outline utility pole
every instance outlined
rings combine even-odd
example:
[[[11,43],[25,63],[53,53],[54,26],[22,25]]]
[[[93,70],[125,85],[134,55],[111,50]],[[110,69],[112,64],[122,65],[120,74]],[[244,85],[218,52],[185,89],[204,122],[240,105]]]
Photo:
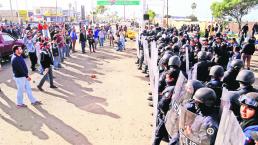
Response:
[[[169,27],[168,16],[168,9],[169,11],[168,6],[168,0],[167,1],[167,29]]]
[[[57,15],[57,0],[56,1],[56,22],[58,22],[57,19],[58,18]]]
[[[14,19],[12,6],[12,0],[9,0],[10,4],[11,13],[12,19]]]
[[[20,16],[18,8],[18,0],[16,0],[16,6],[17,10],[16,8],[18,18],[18,22],[20,25],[21,19],[20,21]]]

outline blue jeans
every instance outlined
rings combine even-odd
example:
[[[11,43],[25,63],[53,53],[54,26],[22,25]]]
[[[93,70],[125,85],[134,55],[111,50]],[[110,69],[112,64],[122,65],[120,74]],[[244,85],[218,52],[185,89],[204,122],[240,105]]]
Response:
[[[72,44],[68,43],[70,44],[66,44],[66,57],[69,57],[70,55],[70,45]]]
[[[64,49],[66,48],[63,47],[62,47],[58,48],[58,49],[60,60],[62,63],[64,60]]]
[[[59,68],[61,66],[60,61],[60,57],[58,56],[54,56],[54,59],[53,64],[55,69]]]
[[[122,45],[121,41],[118,41],[117,45],[118,45],[117,51],[122,51],[123,48]]]
[[[26,77],[15,78],[14,76],[14,79],[16,83],[17,89],[18,89],[17,92],[17,105],[21,105],[24,104],[23,99],[23,92],[26,91],[28,97],[31,103],[35,103],[37,101],[35,97],[33,97],[32,92],[32,90],[29,82]]]
[[[103,47],[104,45],[104,38],[100,38],[100,46]]]

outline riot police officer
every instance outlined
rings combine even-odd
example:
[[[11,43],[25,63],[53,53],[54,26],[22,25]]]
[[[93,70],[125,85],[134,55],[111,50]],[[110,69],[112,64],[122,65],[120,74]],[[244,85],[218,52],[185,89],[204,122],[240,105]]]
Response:
[[[214,107],[216,103],[217,99],[215,92],[212,89],[208,88],[199,88],[195,93],[193,97],[194,103],[195,108],[194,113],[201,116],[205,118],[201,120],[203,122],[198,122],[197,124],[201,125],[201,129],[198,134],[204,135],[203,136],[201,139],[205,139],[209,138],[209,144],[213,144],[212,145],[215,143],[216,135],[218,128],[218,110]],[[200,120],[196,120],[199,121],[201,121]]]
[[[236,81],[236,78],[241,69],[244,65],[242,60],[238,59],[236,59],[231,62],[231,68],[224,73],[224,76],[222,82],[223,80],[223,86],[227,88],[230,91],[234,91],[240,87],[238,86],[240,86],[238,81]]]
[[[169,109],[169,105],[171,101],[171,99],[175,84],[176,84],[176,80],[178,76],[177,77],[177,72],[174,70],[169,70],[165,73],[165,77],[166,87],[164,90],[161,94],[161,98],[159,99],[158,106],[157,124],[155,134],[155,138],[153,144],[154,145],[159,145],[162,139],[164,138],[168,138],[168,134],[166,129],[165,126],[165,118],[166,114]]]
[[[245,144],[243,145],[253,145],[255,144],[254,140],[251,135],[251,132],[256,131],[258,131],[258,93],[252,92],[245,95],[242,95],[239,100],[241,104],[240,111],[241,117],[243,121],[242,120],[241,124],[240,124],[246,137]]]
[[[192,98],[195,93],[198,89],[203,88],[204,86],[200,81],[196,80],[188,80],[188,81],[185,86],[185,92],[183,97],[176,101],[174,101],[178,103],[177,106],[178,106],[182,105],[187,104],[186,107],[189,111],[194,112],[195,108],[194,102],[193,102]],[[169,145],[175,145],[179,143],[179,134],[171,134],[170,138],[169,139]],[[178,114],[177,110],[178,111],[177,109],[173,109],[173,107],[176,105],[174,104],[171,109],[174,111],[172,112]],[[177,119],[176,116],[172,116],[174,117],[170,119],[172,119],[179,120],[179,116]],[[176,125],[178,124],[173,124]],[[176,122],[175,120],[174,122]]]
[[[239,95],[248,94],[246,93],[253,92],[257,92],[257,88],[256,90],[252,85],[255,81],[255,77],[253,72],[249,70],[241,70],[237,76],[236,79],[240,84],[240,86],[236,91]]]
[[[197,53],[198,62],[194,65],[194,69],[197,69],[197,80],[204,82],[208,81],[209,75],[209,70],[208,70],[211,65],[211,63],[210,63],[206,60],[207,58],[206,52],[205,51],[201,51]]]
[[[171,57],[170,58],[168,62],[168,65],[169,69],[173,69],[177,71],[177,77],[179,75],[180,71],[181,61],[179,57],[175,55]]]
[[[222,93],[222,84],[223,84],[221,80],[224,74],[224,70],[223,67],[219,66],[220,65],[216,65],[212,67],[211,67],[209,75],[211,76],[211,80],[206,84],[207,87],[213,89],[215,91],[217,98],[216,102],[216,106],[220,106],[220,100]]]
[[[158,88],[160,94],[163,90],[164,90],[166,86],[165,77],[166,72],[169,68],[168,66],[168,62],[171,56],[170,54],[164,54],[160,61],[161,66],[163,69],[163,73],[162,71],[159,79],[159,81]]]

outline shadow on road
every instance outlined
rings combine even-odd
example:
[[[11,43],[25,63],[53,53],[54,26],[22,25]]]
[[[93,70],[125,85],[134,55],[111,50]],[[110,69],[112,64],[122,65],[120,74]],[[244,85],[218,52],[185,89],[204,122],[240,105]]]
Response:
[[[3,100],[8,104],[6,105],[2,102],[0,102],[0,107],[6,114],[5,116],[1,115],[1,118],[7,122],[8,123],[23,131],[30,131],[33,135],[38,137],[40,139],[45,140],[49,138],[49,137],[45,132],[40,129],[45,125],[60,136],[65,140],[71,144],[91,145],[91,144],[87,138],[82,134],[70,126],[64,123],[64,122],[48,112],[40,106],[36,106],[36,108],[43,116],[37,114],[28,108],[17,109],[15,103],[14,103],[4,94],[0,92],[0,95]]]

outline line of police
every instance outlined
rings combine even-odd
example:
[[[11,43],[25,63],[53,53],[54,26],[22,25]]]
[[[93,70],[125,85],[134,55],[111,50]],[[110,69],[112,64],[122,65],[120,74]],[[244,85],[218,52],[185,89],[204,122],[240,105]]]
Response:
[[[221,33],[217,33],[216,36],[210,37],[209,40],[204,39],[202,45],[200,41],[200,34],[198,31],[193,33],[187,31],[185,25],[179,29],[173,28],[166,29],[159,27],[146,27],[140,35],[139,46],[139,55],[137,58],[138,69],[142,69],[146,73],[150,72],[148,63],[144,62],[146,55],[144,55],[143,41],[148,41],[148,53],[152,52],[153,47],[150,47],[150,42],[155,41],[157,45],[158,57],[159,78],[158,85],[158,99],[155,135],[153,145],[159,145],[162,140],[168,141],[169,145],[186,144],[215,144],[216,137],[218,130],[221,117],[222,100],[227,100],[230,104],[229,109],[233,111],[246,137],[243,144],[248,145],[253,145],[257,139],[258,125],[258,90],[253,87],[255,80],[254,72],[244,68],[244,62],[239,57],[239,51],[234,51],[241,46],[230,43]],[[255,40],[253,37],[248,40],[247,45],[255,48]],[[186,124],[181,124],[183,119],[186,123],[190,116],[194,118]],[[200,30],[197,24],[193,29]],[[224,93],[223,88],[230,90]],[[188,137],[190,133],[193,137]],[[148,100],[154,100],[152,97]],[[197,129],[199,132],[194,133]],[[188,71],[188,65],[190,68]]]

